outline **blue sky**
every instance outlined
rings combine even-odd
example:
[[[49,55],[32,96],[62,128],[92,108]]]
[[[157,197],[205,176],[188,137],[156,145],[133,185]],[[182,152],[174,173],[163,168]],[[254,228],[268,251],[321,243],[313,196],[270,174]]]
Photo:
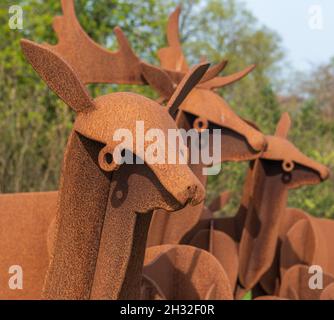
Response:
[[[287,54],[287,58],[291,63],[292,66],[298,70],[307,70],[313,65],[328,62],[331,57],[334,57],[334,0],[242,0],[258,19],[260,23],[278,32],[282,39],[282,44]],[[322,18],[320,23],[318,17]],[[309,26],[317,26],[313,28]]]

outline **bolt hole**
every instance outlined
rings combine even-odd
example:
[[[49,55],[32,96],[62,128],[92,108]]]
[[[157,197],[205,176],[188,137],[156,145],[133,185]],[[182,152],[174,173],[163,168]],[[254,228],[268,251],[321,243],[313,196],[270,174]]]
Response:
[[[282,167],[285,172],[292,172],[294,168],[294,163],[289,161],[285,161],[287,162],[283,162]]]

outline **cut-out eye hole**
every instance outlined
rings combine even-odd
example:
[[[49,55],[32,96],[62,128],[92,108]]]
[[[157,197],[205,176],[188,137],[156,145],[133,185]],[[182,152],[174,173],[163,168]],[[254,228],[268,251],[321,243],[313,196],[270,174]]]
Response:
[[[115,162],[114,159],[112,152],[108,147],[109,146],[105,146],[99,153],[98,159],[99,165],[101,169],[107,172],[109,172],[117,170],[120,166],[120,165]]]
[[[282,165],[282,169],[286,172],[292,172],[294,169],[294,162],[290,161],[283,161]]]
[[[209,127],[208,120],[204,118],[199,117],[197,118],[196,118],[193,124],[194,129],[195,129],[199,132],[201,132],[208,128]]]

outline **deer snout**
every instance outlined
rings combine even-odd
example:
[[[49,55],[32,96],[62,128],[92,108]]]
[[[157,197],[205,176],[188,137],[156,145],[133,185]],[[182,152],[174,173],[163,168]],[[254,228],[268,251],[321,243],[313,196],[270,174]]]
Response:
[[[177,197],[182,205],[184,206],[189,203],[190,205],[194,206],[204,201],[205,195],[205,190],[202,184],[199,181],[192,184],[189,184],[184,191],[180,194]]]
[[[330,170],[325,166],[321,166],[323,167],[319,170],[322,181],[323,181],[327,180],[330,176],[331,175]]]

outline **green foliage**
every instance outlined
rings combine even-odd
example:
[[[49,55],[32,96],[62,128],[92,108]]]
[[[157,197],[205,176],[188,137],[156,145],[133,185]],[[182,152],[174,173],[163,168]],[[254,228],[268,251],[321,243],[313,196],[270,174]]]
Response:
[[[295,121],[290,136],[292,141],[295,141],[297,146],[307,155],[317,161],[329,167],[332,173],[334,169],[334,123],[333,119],[325,118],[323,114],[319,109],[317,101],[313,100],[306,100],[298,110],[294,117]],[[329,180],[316,186],[306,187],[292,191],[289,198],[289,205],[292,207],[301,208],[310,213],[319,217],[334,218],[334,203],[333,199],[334,185],[334,178],[332,175]]]
[[[252,300],[252,292],[250,291],[248,291],[242,299],[243,300]]]

